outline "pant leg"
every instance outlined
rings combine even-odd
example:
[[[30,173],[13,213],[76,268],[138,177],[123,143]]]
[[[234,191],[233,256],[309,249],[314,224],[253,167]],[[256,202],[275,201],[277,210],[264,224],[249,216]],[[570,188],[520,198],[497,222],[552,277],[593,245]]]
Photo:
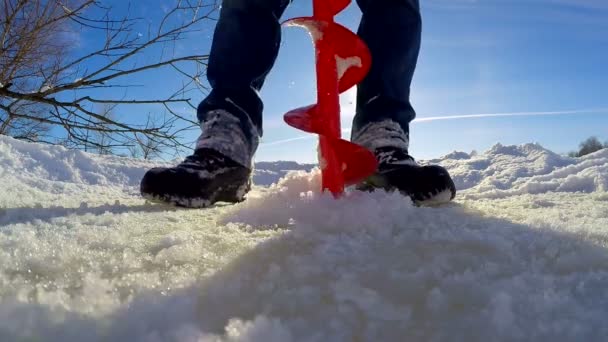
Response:
[[[370,71],[364,80],[358,85],[357,106],[357,112],[353,122],[353,136],[370,123],[389,119],[397,123],[408,136],[406,146],[409,141],[409,123],[415,118],[416,114],[410,102],[410,87],[416,66],[421,42],[421,14],[418,0],[356,0],[362,12],[362,19],[357,33],[365,42],[371,51],[372,59],[372,65]]]
[[[209,95],[199,104],[197,112],[199,121],[204,122],[207,118],[207,114],[214,110],[223,109],[238,117],[244,126],[252,122],[261,137],[262,133],[262,121],[263,103],[258,94],[268,73],[273,66],[278,54],[281,36],[281,30],[279,19],[291,0],[223,0],[219,20],[215,29],[208,65],[207,76],[212,89]],[[252,130],[248,127],[243,127],[244,133]]]

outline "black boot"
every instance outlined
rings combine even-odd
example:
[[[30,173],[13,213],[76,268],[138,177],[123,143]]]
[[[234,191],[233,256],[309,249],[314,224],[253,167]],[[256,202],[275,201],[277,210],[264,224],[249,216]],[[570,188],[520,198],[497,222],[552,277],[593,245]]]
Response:
[[[153,168],[146,173],[141,182],[140,188],[142,196],[153,201],[165,202],[174,205],[192,208],[200,208],[207,207],[216,202],[230,202],[234,203],[242,201],[251,187],[251,169],[245,167],[218,152],[211,149],[202,148],[196,150],[194,154],[175,167],[169,168]]]
[[[398,190],[405,195],[410,197],[415,204],[420,205],[437,205],[447,203],[454,199],[456,192],[455,185],[447,170],[442,167],[437,165],[423,166],[418,165],[406,150],[393,147],[378,148],[374,152],[379,162],[378,171],[356,187],[361,190],[372,191],[379,188],[388,191]]]
[[[155,168],[148,171],[144,176],[141,182],[140,189],[142,196],[148,199],[184,207],[197,208],[207,207],[217,202],[229,202],[233,203],[242,201],[251,188],[252,158],[257,147],[259,138],[257,132],[249,122],[243,124],[238,118],[226,111],[216,110],[207,114],[207,120],[201,124],[202,133],[197,142],[197,146],[194,153],[177,166],[169,168]],[[246,133],[243,127],[249,128]]]
[[[456,192],[455,185],[447,170],[440,166],[419,166],[408,153],[409,143],[409,127],[401,125],[394,121],[388,119],[382,121],[369,123],[353,132],[352,141],[367,148],[375,154],[379,164],[377,172],[356,187],[361,190],[371,191],[378,188],[388,191],[398,190],[405,195],[410,197],[416,205],[436,205],[449,202],[454,199]]]

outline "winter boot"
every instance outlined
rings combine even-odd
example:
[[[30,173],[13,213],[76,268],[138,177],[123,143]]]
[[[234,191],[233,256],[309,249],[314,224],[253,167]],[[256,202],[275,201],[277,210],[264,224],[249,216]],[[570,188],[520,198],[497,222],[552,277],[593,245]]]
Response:
[[[408,153],[409,137],[398,124],[389,119],[384,121],[369,124],[353,135],[352,141],[369,149],[376,155],[379,165],[376,173],[357,185],[357,190],[372,191],[376,189],[383,189],[387,191],[397,190],[411,198],[415,204],[429,206],[444,204],[454,199],[456,192],[455,185],[447,170],[438,165],[420,166]]]
[[[247,125],[250,130],[249,134],[245,134],[242,124],[238,118],[224,110],[217,110],[209,113],[205,122],[201,123],[202,134],[199,138],[193,155],[186,157],[183,162],[174,167],[168,168],[153,168],[146,173],[141,181],[140,190],[143,197],[154,201],[163,202],[179,206],[193,208],[202,208],[207,207],[217,202],[229,202],[234,203],[242,201],[251,188],[252,158],[258,144],[259,137],[252,125]]]

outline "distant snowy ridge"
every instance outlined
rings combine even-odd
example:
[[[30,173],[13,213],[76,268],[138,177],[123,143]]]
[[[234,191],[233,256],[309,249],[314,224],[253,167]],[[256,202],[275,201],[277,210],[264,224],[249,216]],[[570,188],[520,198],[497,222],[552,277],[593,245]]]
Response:
[[[577,158],[559,155],[536,144],[527,144],[516,146],[505,146],[497,144],[485,153],[472,156],[462,152],[450,154],[441,159],[430,160],[431,163],[440,163],[445,166],[454,177],[457,188],[461,190],[475,188],[475,194],[470,195],[476,198],[485,197],[502,197],[510,195],[543,193],[552,191],[557,192],[580,192],[589,193],[597,191],[608,191],[608,149],[603,149],[592,154]]]
[[[0,135],[0,341],[132,341],[153,342],[262,341],[607,341],[608,335],[608,199],[607,185],[608,149],[579,158],[562,157],[536,144],[505,146],[498,144],[480,155],[456,152],[435,160],[419,162],[446,165],[460,190],[453,204],[437,208],[419,208],[397,193],[348,191],[342,199],[319,193],[320,177],[318,170],[293,164],[282,162],[257,164],[266,186],[255,186],[245,202],[233,206],[220,205],[204,210],[186,210],[148,203],[139,197],[139,180],[148,167],[170,164],[94,155],[61,147],[26,143]]]

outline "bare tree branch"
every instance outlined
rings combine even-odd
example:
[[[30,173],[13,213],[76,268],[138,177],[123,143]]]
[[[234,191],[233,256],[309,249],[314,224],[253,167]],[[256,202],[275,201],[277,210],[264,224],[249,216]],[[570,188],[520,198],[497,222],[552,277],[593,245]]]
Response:
[[[198,124],[193,116],[174,109],[178,106],[194,111],[196,107],[192,97],[200,98],[209,90],[202,80],[205,75],[208,55],[188,53],[178,45],[190,35],[201,31],[206,23],[214,20],[213,15],[218,8],[218,0],[179,0],[154,24],[132,14],[130,5],[121,15],[98,0],[0,0],[0,96],[0,134],[8,134],[23,140],[63,143],[67,146],[106,153],[122,148],[127,149],[137,146],[144,158],[189,147],[183,141],[183,133]],[[176,89],[167,88],[167,95],[144,98],[128,95],[127,90],[142,86],[132,82],[141,75],[169,69],[175,76]],[[78,45],[79,37],[85,33],[103,38],[95,43],[87,42],[85,49]],[[131,113],[142,112],[145,105],[145,116],[135,121]],[[124,95],[117,94],[118,89],[124,89]],[[63,138],[57,134],[57,128],[63,132]],[[150,112],[150,106],[157,106],[157,110]]]

